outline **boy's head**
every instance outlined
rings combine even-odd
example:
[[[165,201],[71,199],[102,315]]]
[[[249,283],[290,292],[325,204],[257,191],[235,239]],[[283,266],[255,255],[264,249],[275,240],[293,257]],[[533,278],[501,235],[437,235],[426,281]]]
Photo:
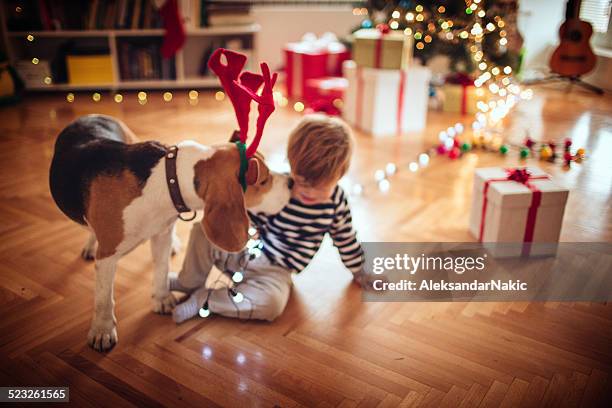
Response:
[[[294,183],[292,195],[305,204],[313,204],[327,200],[331,195],[338,181],[348,170],[353,149],[354,141],[351,131],[345,123],[337,118],[317,114],[305,116],[291,133],[289,137],[288,148],[288,158]]]

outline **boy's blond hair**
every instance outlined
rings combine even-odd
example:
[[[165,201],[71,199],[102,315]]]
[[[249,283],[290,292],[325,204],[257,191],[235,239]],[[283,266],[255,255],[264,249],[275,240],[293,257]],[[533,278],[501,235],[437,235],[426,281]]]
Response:
[[[354,145],[354,139],[352,133],[346,124],[340,119],[319,114],[306,115],[290,134],[288,144],[288,159],[293,173],[301,177],[311,186],[315,186],[339,180],[348,170]]]

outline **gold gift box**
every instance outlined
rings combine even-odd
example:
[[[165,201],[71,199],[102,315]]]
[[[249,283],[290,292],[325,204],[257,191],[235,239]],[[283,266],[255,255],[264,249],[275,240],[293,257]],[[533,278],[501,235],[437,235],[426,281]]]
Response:
[[[470,85],[465,87],[458,84],[443,84],[442,89],[444,96],[442,107],[443,111],[448,112],[457,112],[463,114],[475,114],[478,110],[477,106],[478,98],[476,86]],[[465,111],[462,113],[462,104],[463,92],[466,92],[465,99]]]
[[[413,41],[412,36],[407,35],[400,31],[394,31],[392,30],[385,34],[381,33],[378,29],[360,29],[353,34],[354,39],[353,48],[353,58],[358,66],[373,68],[390,69],[405,69],[409,67],[412,61],[413,49]],[[376,67],[376,54],[379,40],[381,42],[380,47],[380,65]]]

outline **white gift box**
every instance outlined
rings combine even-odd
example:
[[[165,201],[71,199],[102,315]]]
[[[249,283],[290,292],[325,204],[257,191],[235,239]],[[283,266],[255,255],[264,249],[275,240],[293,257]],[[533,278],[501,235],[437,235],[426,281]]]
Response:
[[[473,197],[470,219],[470,231],[480,242],[557,243],[559,238],[565,206],[568,196],[568,190],[555,184],[547,173],[536,167],[522,168],[527,170],[529,178],[523,182],[514,181],[509,178],[510,172],[517,169],[505,169],[497,167],[475,169]],[[531,252],[531,255],[543,255],[540,253]],[[523,248],[523,255],[528,255],[529,249],[527,254]],[[546,251],[545,247],[540,248]]]
[[[353,60],[343,62],[343,73],[349,82],[345,95],[343,110],[343,116],[346,121],[357,128],[368,132],[376,136],[387,135],[394,135],[405,132],[421,130],[425,127],[428,103],[428,90],[431,74],[430,70],[424,67],[414,65],[405,70],[378,69],[357,66]]]

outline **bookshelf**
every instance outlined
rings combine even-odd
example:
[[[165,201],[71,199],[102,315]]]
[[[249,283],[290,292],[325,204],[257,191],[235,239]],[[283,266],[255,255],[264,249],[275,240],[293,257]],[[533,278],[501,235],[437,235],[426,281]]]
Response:
[[[112,71],[112,80],[103,82],[73,83],[67,78],[57,78],[49,63],[49,68],[29,66],[33,70],[42,72],[48,68],[49,74],[34,74],[26,80],[26,89],[36,91],[76,91],[99,90],[111,91],[130,90],[200,88],[213,88],[219,86],[217,78],[207,73],[203,74],[207,56],[213,49],[233,41],[243,45],[236,50],[246,53],[250,61],[256,61],[256,36],[260,29],[256,23],[209,27],[195,27],[188,25],[186,29],[187,39],[182,49],[172,58],[162,62],[170,67],[168,76],[157,75],[153,77],[135,79],[130,77],[129,72],[138,59],[124,50],[133,45],[156,53],[156,57],[162,60],[158,50],[165,32],[163,28],[55,30],[11,31],[7,25],[5,8],[0,6],[0,19],[3,39],[9,59],[13,65],[19,64],[27,69],[32,59],[39,59],[44,64],[58,59],[57,54],[59,49],[69,43],[73,47],[92,47],[105,50],[105,57],[109,58]]]

